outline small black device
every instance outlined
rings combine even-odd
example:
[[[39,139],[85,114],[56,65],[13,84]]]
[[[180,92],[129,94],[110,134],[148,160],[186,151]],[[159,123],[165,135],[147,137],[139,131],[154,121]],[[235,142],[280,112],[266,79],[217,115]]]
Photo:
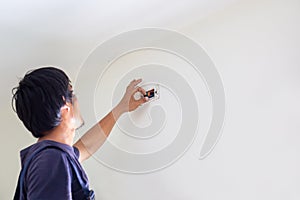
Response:
[[[156,92],[154,88],[145,92],[147,93],[143,96],[146,97],[150,98],[149,99],[154,97],[155,95],[156,93],[157,95],[157,90]]]

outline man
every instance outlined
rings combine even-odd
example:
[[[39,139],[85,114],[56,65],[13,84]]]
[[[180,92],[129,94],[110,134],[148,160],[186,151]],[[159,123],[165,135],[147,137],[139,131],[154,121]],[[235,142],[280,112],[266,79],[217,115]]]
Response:
[[[13,100],[15,104],[15,110],[18,116],[28,130],[38,139],[36,143],[20,151],[23,170],[19,177],[18,185],[14,199],[53,199],[57,200],[62,199],[66,200],[71,199],[88,199],[90,194],[89,186],[87,176],[80,163],[90,157],[104,142],[118,119],[123,113],[134,110],[148,100],[143,89],[138,86],[142,79],[134,80],[129,84],[123,97],[119,103],[101,120],[95,125],[73,145],[75,130],[83,124],[76,97],[73,93],[71,82],[67,76],[62,70],[52,67],[46,67],[37,69],[26,74],[23,79],[19,82],[19,86],[14,89]],[[135,100],[134,94],[138,92],[143,94],[139,100]]]

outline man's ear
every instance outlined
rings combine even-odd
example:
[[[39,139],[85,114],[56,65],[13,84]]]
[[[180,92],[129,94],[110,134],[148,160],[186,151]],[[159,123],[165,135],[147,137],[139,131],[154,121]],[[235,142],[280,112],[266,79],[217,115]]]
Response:
[[[61,107],[61,114],[68,113],[70,111],[70,107],[67,102],[65,105]]]

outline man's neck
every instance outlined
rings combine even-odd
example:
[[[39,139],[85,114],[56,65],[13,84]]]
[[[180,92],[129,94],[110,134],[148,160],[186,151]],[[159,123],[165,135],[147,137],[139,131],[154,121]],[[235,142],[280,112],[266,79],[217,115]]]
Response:
[[[46,140],[50,140],[65,144],[72,146],[73,145],[73,141],[75,133],[75,130],[67,130],[67,129],[60,126],[58,126],[52,130],[44,133],[46,135],[38,139],[38,143],[40,141]]]

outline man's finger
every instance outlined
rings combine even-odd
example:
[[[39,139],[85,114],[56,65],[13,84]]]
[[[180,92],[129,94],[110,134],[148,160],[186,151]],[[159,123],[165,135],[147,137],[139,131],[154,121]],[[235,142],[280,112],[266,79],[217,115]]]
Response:
[[[128,88],[133,88],[137,85],[143,80],[141,79],[136,79],[138,80],[135,79],[133,80],[132,80],[128,86]]]
[[[137,87],[137,89],[136,90],[144,95],[146,95],[146,91],[142,88],[141,87]]]
[[[137,86],[138,84],[142,82],[142,79],[138,79],[132,82],[133,86]]]
[[[143,97],[138,100],[137,101],[140,107],[143,103],[144,103],[148,101],[148,97]]]

